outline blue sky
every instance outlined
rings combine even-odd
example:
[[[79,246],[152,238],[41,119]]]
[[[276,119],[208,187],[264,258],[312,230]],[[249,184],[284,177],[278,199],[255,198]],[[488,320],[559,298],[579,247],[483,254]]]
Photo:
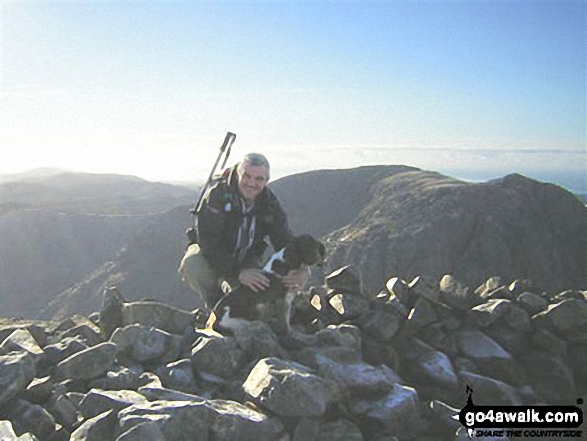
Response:
[[[227,130],[237,133],[234,157],[249,151],[264,151],[272,163],[274,176],[321,168],[339,168],[370,164],[406,164],[466,178],[487,179],[515,171],[587,192],[586,101],[586,44],[587,12],[585,2],[565,0],[535,1],[512,0],[476,1],[242,1],[223,2],[153,1],[7,1],[0,4],[0,174],[49,165],[81,171],[126,173],[159,180],[192,180],[207,175]]]

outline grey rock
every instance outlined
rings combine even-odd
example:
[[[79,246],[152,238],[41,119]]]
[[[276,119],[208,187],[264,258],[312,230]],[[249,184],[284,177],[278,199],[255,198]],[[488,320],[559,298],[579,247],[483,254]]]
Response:
[[[8,421],[4,420],[0,421],[0,440],[7,441],[13,441],[18,439],[17,435],[15,433],[11,423]]]
[[[442,277],[439,284],[440,293],[439,297],[441,302],[457,310],[465,311],[469,309],[473,306],[482,302],[481,298],[475,293],[452,276],[447,274]]]
[[[18,329],[13,332],[4,340],[0,346],[0,355],[6,355],[10,352],[28,352],[36,363],[39,363],[44,356],[44,352],[32,335],[27,329]]]
[[[70,430],[78,423],[79,414],[77,408],[74,403],[70,401],[68,397],[60,394],[53,398],[46,408],[59,424]]]
[[[548,305],[548,301],[544,298],[536,294],[529,292],[522,292],[516,299],[517,303],[525,309],[531,314],[534,315],[544,310]]]
[[[102,306],[99,314],[99,327],[103,336],[108,339],[109,339],[115,329],[123,326],[123,316],[122,312],[125,302],[123,297],[115,287],[109,287],[104,290]]]
[[[11,353],[4,356],[0,356],[0,406],[17,396],[24,391],[35,377],[35,367],[33,357],[27,352]]]
[[[123,326],[137,324],[148,327],[153,327],[167,332],[171,334],[183,334],[187,329],[193,325],[194,319],[194,315],[190,312],[161,303],[152,301],[144,301],[142,302],[133,302],[124,304],[122,311],[122,321]]]
[[[361,284],[359,279],[355,272],[355,268],[349,264],[334,271],[327,276],[326,277],[326,285],[338,293],[348,293],[361,294]]]
[[[336,294],[330,298],[329,303],[338,313],[343,321],[355,319],[360,317],[370,309],[370,301],[365,297],[355,295],[355,294],[346,293],[344,294]]]
[[[71,435],[70,441],[103,441],[112,439],[113,434],[116,423],[116,412],[113,410],[109,410],[92,418],[86,419]]]
[[[587,302],[575,299],[568,299],[555,304],[550,305],[546,310],[533,316],[532,319],[536,326],[542,328],[546,328],[567,341],[578,343],[587,343]]]
[[[46,402],[51,398],[53,391],[54,386],[53,379],[49,376],[39,378],[34,378],[27,387],[21,396],[26,400],[38,404],[42,404]]]
[[[199,395],[182,392],[176,390],[154,385],[148,385],[139,388],[138,392],[142,395],[149,401],[200,401],[206,398]]]
[[[414,296],[415,299],[423,297],[433,302],[438,303],[440,300],[440,290],[438,282],[434,278],[427,276],[417,276],[410,282],[409,287],[410,297]]]
[[[111,410],[119,411],[127,407],[132,405],[146,402],[147,400],[144,396],[137,392],[128,390],[114,391],[108,391],[93,389],[85,395],[80,404],[80,411],[86,419],[92,418]]]
[[[45,346],[44,351],[48,363],[54,365],[55,365],[72,355],[88,348],[88,345],[78,337],[69,337],[63,339],[56,343]]]
[[[174,389],[178,391],[192,394],[198,392],[198,385],[189,359],[182,359],[157,368],[155,372],[160,379],[163,386],[167,388]]]
[[[490,326],[501,318],[508,314],[512,306],[512,301],[505,299],[490,299],[481,304],[474,307],[467,312],[469,322],[474,325],[482,328],[486,328]]]
[[[127,357],[136,362],[143,363],[170,361],[174,359],[178,356],[181,343],[181,338],[156,328],[135,324],[119,328],[112,334],[110,341],[116,345],[117,349],[117,353]]]
[[[546,352],[562,359],[566,358],[567,354],[568,343],[564,340],[556,336],[547,330],[545,329],[538,329],[533,335],[531,340],[532,346],[538,350]]]
[[[148,383],[150,380],[141,377],[145,370],[139,365],[135,365],[128,367],[114,366],[107,372],[105,376],[95,379],[89,382],[89,387],[92,388],[107,390],[136,390],[140,387]]]
[[[17,398],[11,402],[11,405],[5,410],[4,414],[9,418],[12,423],[16,433],[24,433],[29,432],[41,440],[52,439],[57,429],[55,420],[51,414],[45,409],[39,405],[30,403],[25,400]]]
[[[456,336],[459,349],[463,355],[469,358],[476,363],[484,374],[514,385],[520,385],[527,384],[527,379],[523,370],[511,355],[492,339],[480,331],[474,330],[462,330],[457,332]]]
[[[366,310],[356,321],[357,325],[369,336],[381,342],[391,342],[404,320],[398,313],[376,310]]]
[[[191,360],[192,366],[195,372],[205,372],[212,373],[225,379],[233,379],[239,369],[243,368],[245,359],[244,351],[238,347],[235,339],[231,337],[219,337],[211,336],[209,337],[201,337],[196,343],[191,354]]]
[[[279,415],[290,417],[317,417],[323,415],[329,404],[340,398],[340,391],[334,382],[321,378],[306,367],[293,362],[281,360],[276,358],[267,358],[259,361],[250,373],[243,386],[244,390],[253,401]]]
[[[338,419],[338,420],[322,424],[320,430],[319,441],[363,441],[364,438],[358,427],[353,423],[346,419]]]
[[[423,428],[423,421],[420,415],[420,411],[418,394],[415,389],[399,384],[395,384],[390,392],[384,398],[374,401],[360,401],[354,404],[351,410],[352,414],[362,422],[363,427],[367,428],[371,436],[378,434],[386,434],[393,435],[401,439],[405,437],[412,437],[417,436],[419,428]]]
[[[479,295],[480,297],[485,298],[487,294],[497,289],[502,286],[502,282],[501,277],[497,276],[493,276],[488,279],[475,290],[475,293]]]
[[[253,360],[257,361],[262,358],[271,357],[275,357],[282,358],[286,357],[286,352],[280,345],[274,332],[268,324],[260,321],[253,321],[251,322],[244,322],[234,330],[233,336],[237,346],[243,350],[248,360]]]
[[[93,346],[103,342],[104,340],[100,332],[100,328],[98,327],[88,320],[87,323],[80,324],[62,333],[61,338],[75,337],[79,337],[87,346]]]
[[[465,371],[459,371],[459,377],[461,385],[459,389],[464,392],[460,402],[466,403],[466,397],[464,393],[468,384],[474,391],[473,397],[475,405],[521,405],[522,401],[516,389],[504,382],[493,378]]]
[[[320,420],[316,419],[308,418],[302,418],[298,423],[295,428],[292,435],[291,441],[316,441],[320,440]]]
[[[559,358],[548,354],[540,353],[531,353],[522,359],[522,362],[531,379],[531,384],[534,390],[546,403],[557,404],[569,403],[577,399],[577,393],[573,374],[567,365]]]
[[[105,374],[114,363],[116,356],[117,349],[115,344],[110,342],[105,342],[86,349],[71,356],[60,362],[57,366],[57,371],[62,378],[67,378],[75,380],[89,380]]]
[[[340,363],[323,356],[317,356],[317,366],[318,374],[323,377],[337,382],[343,385],[347,388],[355,395],[371,395],[388,391],[392,388],[394,384],[402,380],[392,369],[385,365],[373,366],[366,363]]]

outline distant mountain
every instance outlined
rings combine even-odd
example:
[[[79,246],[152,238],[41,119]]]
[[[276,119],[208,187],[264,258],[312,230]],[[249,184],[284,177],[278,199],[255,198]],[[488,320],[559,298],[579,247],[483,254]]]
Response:
[[[271,184],[288,214],[294,233],[311,233],[324,239],[328,250],[327,272],[347,263],[354,264],[361,274],[367,291],[376,293],[390,276],[399,276],[408,280],[419,274],[434,276],[451,274],[470,286],[479,285],[492,275],[499,275],[509,279],[529,278],[548,291],[587,286],[587,208],[573,195],[560,187],[515,175],[483,183],[468,183],[432,172],[404,166],[376,166],[344,170],[324,170],[289,176]],[[128,299],[156,298],[183,308],[192,309],[199,305],[198,299],[179,280],[176,270],[185,245],[184,231],[191,221],[188,211],[189,205],[159,215],[145,230],[133,238],[117,258],[103,266],[88,278],[65,291],[45,310],[44,317],[56,315],[63,317],[75,312],[88,312],[100,307],[102,288],[115,283]]]
[[[547,291],[587,287],[587,209],[576,196],[556,185],[538,182],[517,174],[484,183],[467,183],[432,172],[418,170],[396,174],[378,182],[367,205],[350,224],[326,236],[329,251],[328,270],[350,262],[359,268],[368,289],[377,289],[392,275],[409,280],[420,273],[436,277],[450,273],[468,286],[476,286],[491,276],[499,275],[509,279],[528,278]]]
[[[58,294],[74,284],[85,279],[107,262],[115,260],[122,248],[136,235],[141,232],[164,212],[179,205],[183,206],[198,196],[195,190],[167,184],[149,182],[132,176],[67,173],[44,170],[20,175],[17,180],[0,184],[0,298],[0,315],[34,317]]]
[[[40,208],[69,213],[132,214],[147,214],[160,213],[172,207],[188,203],[195,198],[194,189],[162,183],[156,183],[132,176],[104,174],[71,173],[67,172],[35,177],[28,175],[19,179],[0,183],[0,214],[18,209]]]

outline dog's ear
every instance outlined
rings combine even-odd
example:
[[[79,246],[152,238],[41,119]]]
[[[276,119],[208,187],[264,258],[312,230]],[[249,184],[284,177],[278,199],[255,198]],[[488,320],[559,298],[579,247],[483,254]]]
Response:
[[[294,236],[290,241],[285,248],[283,258],[286,263],[293,269],[300,267],[302,263],[302,250],[300,240],[300,236]]]

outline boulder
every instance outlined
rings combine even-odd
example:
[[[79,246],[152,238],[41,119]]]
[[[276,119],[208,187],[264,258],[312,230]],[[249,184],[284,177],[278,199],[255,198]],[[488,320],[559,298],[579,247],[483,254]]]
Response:
[[[570,298],[562,301],[558,303],[549,305],[546,310],[537,314],[531,318],[538,328],[546,328],[567,341],[577,343],[587,343],[587,301]]]
[[[463,355],[476,363],[483,374],[516,385],[520,385],[527,384],[527,378],[523,370],[512,356],[493,340],[483,333],[477,330],[462,330],[457,332],[456,337],[457,344],[460,351]]]
[[[368,431],[368,435],[373,437],[377,435],[384,434],[393,435],[400,439],[405,438],[412,438],[417,436],[419,431],[424,429],[424,424],[420,414],[419,400],[417,391],[413,388],[396,383],[388,394],[376,401],[358,401],[352,407],[351,411],[352,415],[360,421],[362,426]]]
[[[85,419],[93,418],[110,410],[117,412],[131,405],[147,402],[147,399],[142,395],[134,391],[129,390],[111,391],[92,389],[84,396],[80,403],[79,409]]]
[[[359,279],[355,272],[354,266],[346,265],[330,273],[325,279],[327,286],[337,293],[342,293],[361,294],[361,284]]]
[[[191,353],[191,362],[193,370],[198,373],[206,372],[220,377],[226,380],[230,380],[234,378],[239,370],[244,366],[245,360],[245,355],[243,350],[238,347],[236,340],[232,337],[226,337],[210,336],[208,337],[201,337],[196,343]]]
[[[0,406],[6,403],[23,392],[35,377],[35,366],[33,357],[27,352],[15,352],[0,357]]]
[[[279,415],[287,417],[318,417],[324,414],[328,407],[340,397],[340,391],[335,382],[320,377],[306,367],[296,363],[275,358],[267,358],[259,361],[250,373],[243,386],[246,393],[257,404]]]
[[[155,301],[144,301],[138,302],[125,303],[122,309],[122,326],[137,324],[148,327],[153,327],[169,333],[181,335],[193,325],[195,317],[193,313]]]
[[[60,362],[57,366],[58,374],[63,378],[78,380],[89,380],[106,374],[114,363],[116,358],[117,348],[115,344],[111,342],[105,342],[76,353]]]
[[[119,357],[124,356],[137,363],[158,363],[169,362],[178,358],[181,342],[181,338],[159,329],[136,324],[118,328],[112,335],[110,341],[116,345],[117,351]]]

